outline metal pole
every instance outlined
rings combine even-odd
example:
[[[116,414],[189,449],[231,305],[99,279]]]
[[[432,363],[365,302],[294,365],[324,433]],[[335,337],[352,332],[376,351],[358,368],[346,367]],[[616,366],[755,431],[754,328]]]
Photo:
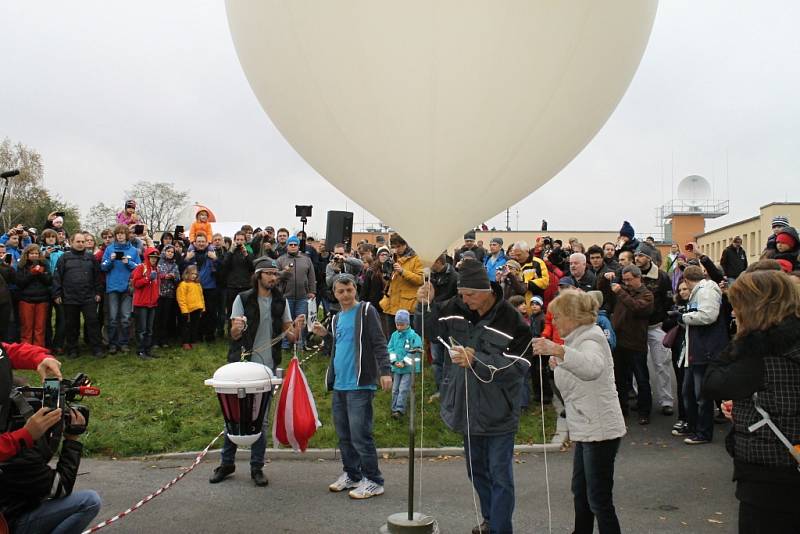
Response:
[[[408,458],[409,472],[408,495],[408,521],[414,521],[414,469],[415,447],[415,385],[416,361],[412,365],[410,392],[410,405],[409,428],[409,454]]]

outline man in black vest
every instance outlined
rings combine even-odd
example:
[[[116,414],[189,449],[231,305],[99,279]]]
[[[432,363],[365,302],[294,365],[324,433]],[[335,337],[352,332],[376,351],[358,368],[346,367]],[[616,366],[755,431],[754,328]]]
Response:
[[[231,327],[230,334],[232,339],[228,356],[228,362],[235,362],[244,359],[265,365],[274,372],[281,360],[281,352],[280,341],[283,335],[275,336],[276,332],[281,332],[292,343],[296,342],[305,324],[305,315],[300,315],[292,322],[287,301],[277,288],[279,273],[277,261],[263,256],[254,262],[255,271],[252,288],[239,294],[234,301],[231,313]],[[257,486],[266,486],[269,482],[263,472],[266,444],[266,437],[269,432],[269,417],[265,415],[261,436],[251,447],[251,477]],[[235,471],[235,454],[238,446],[227,438],[226,434],[221,455],[221,464],[215,468],[209,481],[214,484],[220,482]],[[267,402],[267,413],[269,409],[270,398]]]

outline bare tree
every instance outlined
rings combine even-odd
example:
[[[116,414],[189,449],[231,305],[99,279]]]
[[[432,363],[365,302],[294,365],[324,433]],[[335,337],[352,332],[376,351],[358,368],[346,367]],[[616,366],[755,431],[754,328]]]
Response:
[[[106,205],[101,201],[90,207],[84,219],[83,229],[90,231],[93,235],[98,236],[104,229],[111,228],[116,224],[116,211],[111,207]]]
[[[129,190],[125,192],[126,198],[136,200],[137,204],[137,211],[143,223],[147,224],[151,232],[166,231],[172,228],[176,224],[178,215],[188,205],[189,191],[178,191],[172,183],[139,181]]]

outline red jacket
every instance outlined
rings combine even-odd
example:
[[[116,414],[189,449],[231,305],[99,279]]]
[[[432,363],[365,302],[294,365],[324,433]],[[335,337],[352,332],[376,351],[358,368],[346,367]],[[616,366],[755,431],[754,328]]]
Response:
[[[138,307],[155,308],[158,304],[160,282],[157,269],[149,265],[149,253],[154,249],[150,248],[145,251],[143,262],[136,267],[132,273],[133,289],[133,306]]]
[[[25,343],[14,343],[12,344],[2,343],[3,352],[9,358],[14,369],[22,369],[35,370],[38,366],[48,356],[48,349],[41,347]],[[22,428],[15,431],[0,434],[0,461],[5,461],[19,454],[23,447],[33,447],[33,439],[27,429]]]
[[[564,341],[559,335],[556,327],[553,322],[553,318],[552,314],[549,310],[545,316],[544,327],[542,331],[542,337],[550,340],[560,345],[564,345]]]

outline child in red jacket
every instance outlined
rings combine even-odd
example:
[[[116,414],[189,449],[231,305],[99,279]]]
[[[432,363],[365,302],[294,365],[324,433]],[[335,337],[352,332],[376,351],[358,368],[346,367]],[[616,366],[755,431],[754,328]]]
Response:
[[[149,246],[144,252],[145,260],[135,268],[132,274],[133,288],[133,302],[138,342],[138,356],[145,361],[155,357],[152,351],[153,330],[155,315],[159,297],[159,281],[157,265],[160,257],[159,250]]]

